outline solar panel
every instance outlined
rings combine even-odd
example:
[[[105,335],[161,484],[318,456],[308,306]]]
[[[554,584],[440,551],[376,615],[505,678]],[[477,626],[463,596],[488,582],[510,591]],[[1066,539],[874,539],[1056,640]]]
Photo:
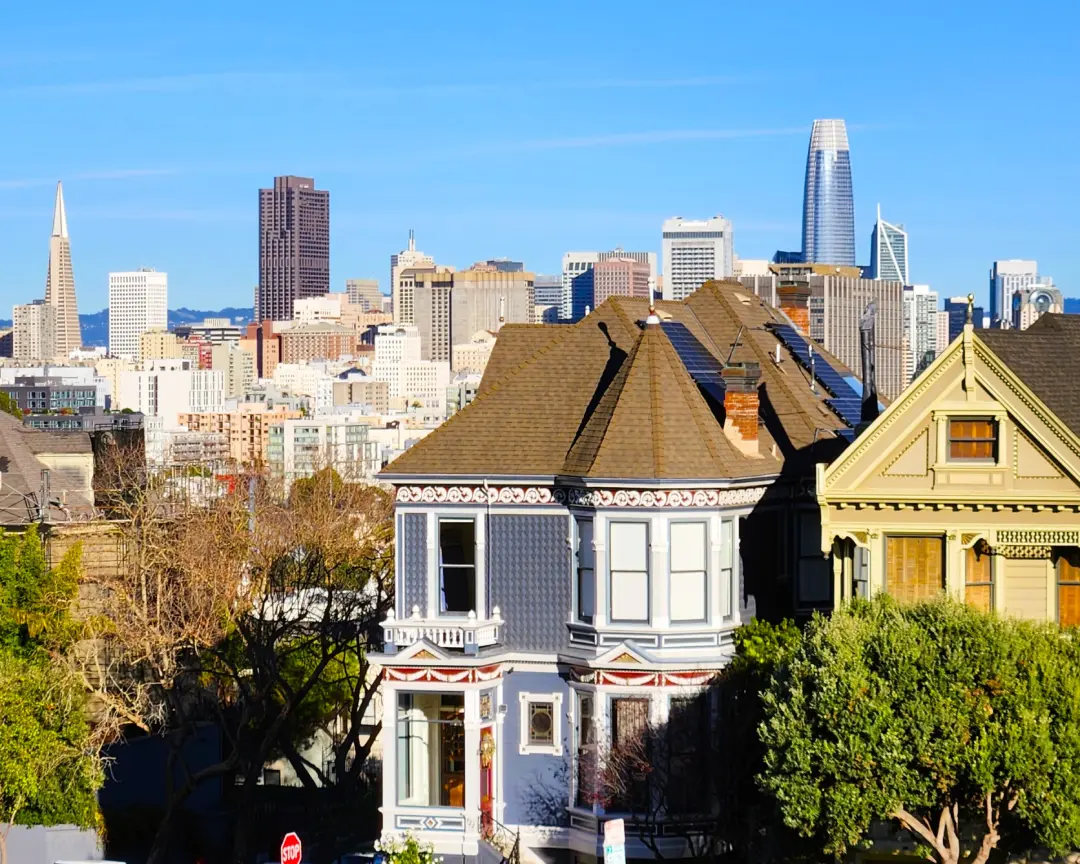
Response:
[[[718,404],[723,404],[726,389],[722,375],[722,365],[682,323],[671,321],[662,321],[660,325],[683,365],[702,391]]]
[[[825,402],[845,423],[854,428],[861,420],[862,398],[842,375],[830,365],[823,355],[813,352],[810,344],[798,330],[788,324],[769,324],[770,328],[800,362],[828,392],[832,398],[825,398]],[[851,430],[841,430],[840,434],[844,437],[849,437],[843,433]]]

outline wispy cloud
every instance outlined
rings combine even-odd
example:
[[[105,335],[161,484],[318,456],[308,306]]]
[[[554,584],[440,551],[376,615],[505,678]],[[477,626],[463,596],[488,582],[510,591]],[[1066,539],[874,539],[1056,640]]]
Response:
[[[471,152],[478,153],[507,152],[537,150],[570,149],[653,144],[689,141],[716,140],[730,140],[752,138],[804,135],[808,133],[808,126],[771,129],[698,130],[668,130],[616,133],[588,136],[500,142]]]
[[[63,177],[45,178],[27,178],[0,180],[0,189],[13,189],[28,188],[54,185],[58,180],[71,181],[111,181],[147,177],[172,175],[178,173],[175,169],[142,168],[138,169],[114,169],[74,173]]]
[[[213,88],[263,86],[270,83],[282,84],[292,81],[299,83],[317,77],[306,73],[254,72],[201,72],[175,75],[85,81],[24,84],[0,90],[0,95],[86,95],[93,94],[186,92]]]

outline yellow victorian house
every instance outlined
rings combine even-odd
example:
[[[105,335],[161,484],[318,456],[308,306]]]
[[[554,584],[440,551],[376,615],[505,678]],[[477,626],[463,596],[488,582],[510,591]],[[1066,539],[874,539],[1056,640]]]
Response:
[[[1080,624],[1080,316],[1046,315],[1026,331],[975,330],[969,321],[960,336],[830,465],[819,464],[816,487],[822,522],[822,550],[832,555],[834,603],[885,591],[906,601],[926,598],[944,590],[973,605],[1011,615],[1069,625]]]

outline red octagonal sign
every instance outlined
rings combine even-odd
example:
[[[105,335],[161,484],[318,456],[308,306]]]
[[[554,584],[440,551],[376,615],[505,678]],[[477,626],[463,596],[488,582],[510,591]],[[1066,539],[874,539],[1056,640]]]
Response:
[[[280,850],[280,864],[301,864],[302,858],[302,847],[301,840],[295,832],[288,832],[283,839]]]

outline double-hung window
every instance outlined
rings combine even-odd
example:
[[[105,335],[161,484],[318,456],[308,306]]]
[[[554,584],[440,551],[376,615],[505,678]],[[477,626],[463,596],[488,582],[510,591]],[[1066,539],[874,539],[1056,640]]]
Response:
[[[474,520],[459,520],[441,519],[438,524],[439,530],[439,578],[440,614],[454,616],[464,616],[477,609],[475,524]]]
[[[583,623],[592,624],[594,620],[595,598],[594,539],[594,527],[592,518],[576,517],[576,574],[577,618]]]
[[[649,622],[649,570],[648,566],[649,548],[648,522],[610,522],[608,553],[610,565],[610,619],[614,622],[645,623]]]
[[[707,616],[707,570],[708,538],[707,523],[703,521],[690,522],[673,522],[670,526],[670,618],[672,622],[704,622]]]

